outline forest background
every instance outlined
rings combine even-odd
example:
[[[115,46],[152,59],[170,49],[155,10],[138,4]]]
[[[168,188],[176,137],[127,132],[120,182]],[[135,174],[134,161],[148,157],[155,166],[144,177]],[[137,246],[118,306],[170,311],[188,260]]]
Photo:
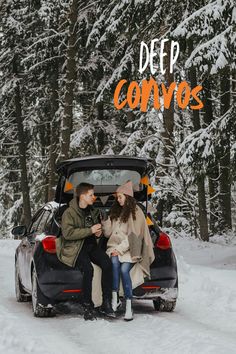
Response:
[[[1,0],[0,5],[0,166],[0,237],[7,237],[12,226],[21,223],[29,223],[34,212],[44,203],[53,199],[57,179],[55,168],[57,162],[67,158],[97,154],[115,154],[151,157],[155,162],[155,168],[151,180],[157,191],[152,197],[155,213],[161,225],[175,235],[189,235],[206,241],[215,234],[233,233],[236,227],[236,58],[236,6],[234,0],[191,0],[179,1],[159,0],[85,1]],[[168,69],[163,76],[159,70],[153,76],[158,83],[164,82],[167,88],[171,82],[187,81],[192,88],[198,85],[203,87],[201,96],[204,106],[200,111],[187,108],[183,110],[179,108],[174,97],[169,109],[154,110],[151,98],[147,112],[125,106],[121,111],[114,108],[113,96],[117,83],[122,79],[132,82],[150,78],[151,74],[148,69],[141,75],[138,70],[141,40],[148,44],[153,38],[175,40],[180,44],[180,54],[172,74]],[[169,63],[169,54],[164,59]]]

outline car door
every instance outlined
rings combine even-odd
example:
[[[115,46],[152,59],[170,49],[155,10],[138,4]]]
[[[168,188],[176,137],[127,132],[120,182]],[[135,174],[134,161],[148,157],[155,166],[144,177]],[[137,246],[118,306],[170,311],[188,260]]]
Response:
[[[36,230],[40,219],[41,218],[43,213],[43,209],[41,209],[33,216],[32,221],[28,229],[26,234],[22,240],[20,244],[18,256],[18,260],[22,285],[28,290],[30,289],[28,286],[28,281],[27,277],[28,271],[28,264],[26,260],[29,258],[29,254],[32,254],[32,247],[31,240],[34,233],[34,230]]]
[[[31,290],[31,266],[34,248],[35,247],[36,239],[37,235],[40,235],[44,233],[45,226],[48,220],[51,216],[51,211],[46,209],[42,209],[37,213],[33,219],[28,232],[25,243],[24,261],[25,267],[25,282],[24,287],[25,285],[26,289]]]

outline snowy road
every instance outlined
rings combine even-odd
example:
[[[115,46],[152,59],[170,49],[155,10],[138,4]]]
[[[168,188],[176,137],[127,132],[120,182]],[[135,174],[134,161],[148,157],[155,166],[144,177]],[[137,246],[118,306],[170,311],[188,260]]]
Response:
[[[32,317],[31,303],[16,303],[14,289],[14,249],[19,241],[7,240],[0,240],[0,328],[0,354],[7,354],[37,353],[50,354],[66,353],[71,354],[78,353],[95,354],[126,354],[167,353],[196,354],[200,353],[229,354],[236,353],[236,246],[202,244],[197,241],[178,239],[173,241],[178,260],[180,284],[179,299],[174,313],[158,313],[154,311],[151,302],[139,303],[134,304],[135,317],[134,321],[127,323],[120,318],[111,322],[101,319],[91,322],[85,322],[76,309],[68,314],[58,314],[55,318],[39,319]]]

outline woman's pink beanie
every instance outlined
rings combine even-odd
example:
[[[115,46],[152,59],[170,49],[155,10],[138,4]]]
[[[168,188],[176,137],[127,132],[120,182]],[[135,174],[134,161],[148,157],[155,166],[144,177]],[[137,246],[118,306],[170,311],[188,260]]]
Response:
[[[122,185],[117,188],[116,193],[122,193],[129,196],[133,197],[134,195],[132,183],[133,182],[130,181],[126,182],[126,183]]]

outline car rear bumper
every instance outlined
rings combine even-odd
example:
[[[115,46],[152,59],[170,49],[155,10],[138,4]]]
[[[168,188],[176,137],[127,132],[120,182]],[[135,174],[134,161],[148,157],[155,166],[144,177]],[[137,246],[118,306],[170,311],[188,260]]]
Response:
[[[135,294],[135,291],[133,297],[135,299],[151,300],[155,300],[158,298],[162,298],[163,300],[170,301],[176,301],[176,300],[178,296],[178,288],[161,288],[159,289],[154,289],[150,291],[146,292],[145,292],[142,294]]]
[[[138,287],[133,290],[133,294],[134,298],[139,299],[151,299],[155,300],[157,298],[161,298],[165,300],[171,301],[175,301],[178,296],[178,280],[177,269],[174,267],[161,267],[159,268],[155,268],[151,269],[151,279],[142,284]]]
[[[46,272],[38,278],[39,286],[44,296],[50,300],[50,304],[58,301],[79,300],[83,297],[82,277],[82,273],[78,270],[60,271],[55,270]],[[166,300],[171,301],[175,301],[178,296],[178,288],[173,286],[176,284],[176,278],[171,280],[149,281],[141,285],[133,290],[133,298],[146,300],[144,299],[154,300],[159,297]]]
[[[38,284],[42,293],[49,301],[51,303],[59,301],[63,301],[81,299],[83,294],[83,275],[80,270],[67,267],[63,269],[57,269],[45,266],[42,271],[38,273]],[[153,268],[151,270],[151,280],[146,281],[146,282],[133,290],[133,296],[137,299],[155,299],[159,297],[166,299],[175,300],[178,295],[178,282],[177,269],[172,266],[165,267]]]

